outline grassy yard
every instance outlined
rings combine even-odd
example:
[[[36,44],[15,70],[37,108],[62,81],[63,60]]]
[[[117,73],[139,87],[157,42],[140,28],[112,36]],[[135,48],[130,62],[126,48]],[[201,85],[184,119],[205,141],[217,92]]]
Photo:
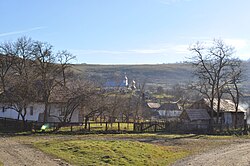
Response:
[[[107,128],[107,131],[114,130],[112,131],[117,131],[119,130],[124,131],[122,130],[127,131],[133,131],[134,125],[133,123],[119,123],[119,127],[117,122],[110,124],[112,123],[107,123],[107,125],[106,127],[106,123],[102,123],[92,122],[90,124],[90,131],[105,131]],[[74,131],[80,131],[84,129],[84,126],[72,126],[72,129],[71,127],[64,127],[60,128],[59,132],[60,131],[71,131],[71,128],[73,132]],[[89,126],[86,128],[89,129]]]
[[[162,146],[151,144],[134,141],[125,141],[115,140],[111,141],[103,140],[76,140],[62,141],[58,140],[49,142],[50,141],[35,143],[34,145],[38,148],[45,152],[53,155],[63,159],[72,164],[77,165],[133,165],[168,165],[172,163],[178,159],[182,158],[188,155],[188,151],[183,149],[170,146]]]

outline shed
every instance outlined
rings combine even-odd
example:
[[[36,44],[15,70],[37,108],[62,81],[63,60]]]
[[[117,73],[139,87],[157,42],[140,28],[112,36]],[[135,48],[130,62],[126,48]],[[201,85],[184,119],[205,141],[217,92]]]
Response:
[[[209,122],[211,118],[207,111],[208,110],[202,109],[189,109],[185,110],[181,113],[180,118],[184,125],[186,125],[188,129],[208,129],[209,125]]]

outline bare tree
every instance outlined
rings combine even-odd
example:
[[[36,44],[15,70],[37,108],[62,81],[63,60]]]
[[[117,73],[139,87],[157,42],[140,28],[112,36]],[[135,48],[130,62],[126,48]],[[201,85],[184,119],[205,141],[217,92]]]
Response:
[[[196,54],[192,59],[193,66],[196,68],[194,73],[197,77],[199,82],[198,83],[197,88],[203,95],[209,99],[211,108],[214,109],[214,99],[217,98],[218,102],[216,107],[217,113],[216,120],[217,124],[219,122],[220,104],[221,99],[225,91],[225,86],[229,83],[230,77],[230,68],[233,64],[233,60],[232,62],[234,52],[234,48],[225,44],[222,40],[214,40],[213,46],[209,47],[205,47],[199,43],[195,44],[194,46],[189,49]],[[211,115],[214,118],[213,111],[212,110]]]
[[[242,82],[243,80],[242,75],[243,77],[243,73],[241,65],[242,64],[241,60],[237,59],[234,59],[232,65],[230,67],[231,71],[229,77],[230,75],[230,79],[228,84],[226,88],[226,92],[231,96],[232,101],[233,101],[236,113],[234,125],[236,125],[233,127],[237,128],[237,127],[238,121],[237,123],[238,115],[238,109],[240,101],[240,97],[242,96],[241,90],[239,86]]]
[[[37,41],[33,43],[33,52],[35,63],[35,64],[37,75],[38,80],[41,82],[40,93],[42,93],[42,97],[45,105],[44,112],[44,117],[42,121],[47,122],[48,113],[49,99],[50,96],[53,89],[60,84],[61,84],[60,79],[60,66],[55,63],[56,61],[56,56],[53,52],[52,45],[45,43]]]
[[[61,113],[57,115],[51,115],[49,116],[57,118],[60,122],[60,123],[57,129],[58,129],[66,124],[70,123],[73,115],[78,109],[79,113],[81,112],[82,105],[87,102],[87,99],[89,99],[90,91],[90,84],[82,81],[75,81],[73,82],[68,82],[68,86],[60,86],[55,88],[52,93],[51,98],[55,97],[54,101],[58,100],[60,102],[56,102],[60,108],[61,109]]]
[[[6,83],[10,82],[10,73],[11,67],[14,61],[13,48],[13,44],[10,42],[6,42],[1,44],[0,45],[0,73],[1,85],[1,89],[2,91],[6,91]]]
[[[132,93],[130,93],[125,95],[123,96],[125,97],[121,98],[121,105],[122,121],[125,122],[130,122],[130,118],[131,119],[133,118],[134,112],[136,108],[136,96]]]
[[[31,84],[28,89],[26,84],[20,83],[21,84],[17,85],[6,92],[8,100],[8,104],[7,108],[9,108],[15,110],[18,114],[18,120],[20,115],[22,120],[24,125],[25,125],[25,122],[27,113],[27,109],[30,103],[34,102],[37,96],[36,97],[35,88],[30,86],[32,86]]]
[[[70,62],[76,58],[76,57],[72,55],[72,54],[65,50],[61,51],[60,50],[57,54],[57,58],[60,64],[60,66],[62,74],[63,81],[63,85],[66,86],[66,83],[67,73],[70,73],[69,69],[71,68]]]
[[[139,89],[137,96],[136,94],[134,98],[135,100],[135,110],[133,120],[135,122],[139,122],[140,118],[141,116],[142,118],[143,111],[145,108],[146,101],[145,96],[145,92],[146,80],[144,80],[144,82],[140,85],[138,91]]]
[[[162,86],[158,86],[156,91],[157,91],[158,94],[163,94],[164,92],[164,90]]]
[[[178,103],[181,108],[184,109],[185,109],[186,106],[188,106],[189,102],[194,101],[200,98],[200,96],[194,88],[193,84],[191,82],[187,82],[182,85],[178,84],[174,85],[171,89],[173,90],[171,90],[173,98],[173,101]],[[196,85],[195,88],[197,88]]]
[[[8,51],[11,56],[9,64],[9,70],[5,72],[10,72],[11,76],[11,80],[8,85],[9,86],[7,92],[5,89],[5,95],[7,96],[9,105],[8,107],[18,112],[18,120],[20,115],[24,124],[25,122],[25,117],[27,113],[27,108],[31,102],[32,102],[36,99],[34,86],[34,82],[36,78],[34,74],[34,70],[32,60],[31,62],[32,50],[32,43],[31,39],[24,37],[21,38],[18,38],[17,41],[13,42],[9,42],[9,44],[2,46],[2,48],[6,47],[5,50],[9,50]],[[10,48],[11,45],[11,50]]]
[[[108,98],[107,96],[108,101],[109,115],[109,121],[111,122],[111,126],[112,124],[115,120],[116,119],[117,119],[120,113],[121,108],[123,100],[123,96],[118,92],[114,92],[114,93],[109,94]]]
[[[56,54],[53,53],[53,48],[50,44],[38,41],[34,41],[31,39],[26,37],[22,37],[13,42],[7,42],[0,44],[0,78],[1,88],[4,92],[4,96],[8,98],[9,107],[17,111],[18,113],[18,118],[21,117],[24,122],[27,111],[27,107],[33,102],[39,100],[43,100],[45,105],[43,121],[46,122],[48,117],[48,111],[50,99],[52,93],[54,89],[59,87],[64,88],[69,88],[66,84],[66,79],[68,79],[68,76],[73,74],[70,71],[70,61],[75,57],[67,51],[60,51]],[[71,90],[69,95],[71,98],[65,103],[67,111],[69,114],[66,119],[62,119],[62,121],[66,122],[79,103],[80,98],[81,94]]]
[[[87,128],[87,124],[90,118],[98,117],[99,116],[105,114],[105,113],[108,109],[108,104],[107,97],[105,93],[102,92],[104,91],[93,89],[91,87],[91,91],[86,95],[85,101],[83,104],[82,102],[83,106],[84,109],[82,110],[84,115],[85,130]]]

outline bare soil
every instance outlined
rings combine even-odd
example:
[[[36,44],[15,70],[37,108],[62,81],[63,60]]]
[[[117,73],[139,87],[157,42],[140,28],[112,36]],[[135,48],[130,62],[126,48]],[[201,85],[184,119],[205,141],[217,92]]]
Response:
[[[250,166],[250,140],[246,140],[244,141],[240,141],[227,146],[223,146],[209,150],[209,151],[189,157],[178,162],[173,165],[176,166],[182,166],[186,165],[193,166]]]
[[[69,165],[59,159],[56,159],[46,155],[40,151],[33,148],[29,145],[23,144],[21,143],[17,140],[13,139],[10,137],[0,137],[0,161],[3,162],[4,166],[60,166],[58,165],[63,166]]]

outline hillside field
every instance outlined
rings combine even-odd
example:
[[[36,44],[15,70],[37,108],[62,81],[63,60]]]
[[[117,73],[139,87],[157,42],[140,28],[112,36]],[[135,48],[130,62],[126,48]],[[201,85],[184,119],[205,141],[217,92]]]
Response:
[[[124,77],[126,73],[129,81],[134,80],[139,84],[145,84],[147,88],[151,86],[155,87],[160,86],[166,88],[170,88],[174,85],[178,83],[180,84],[184,84],[191,81],[194,81],[193,73],[194,69],[191,64],[187,63],[175,63],[171,64],[166,64],[144,65],[101,65],[79,64],[74,64],[73,67],[74,71],[81,74],[86,78],[103,84],[109,80],[114,80],[114,81],[118,80],[121,81]],[[244,70],[244,74],[243,79],[244,79],[243,86],[245,90],[250,89],[250,61],[248,61],[243,63]]]

